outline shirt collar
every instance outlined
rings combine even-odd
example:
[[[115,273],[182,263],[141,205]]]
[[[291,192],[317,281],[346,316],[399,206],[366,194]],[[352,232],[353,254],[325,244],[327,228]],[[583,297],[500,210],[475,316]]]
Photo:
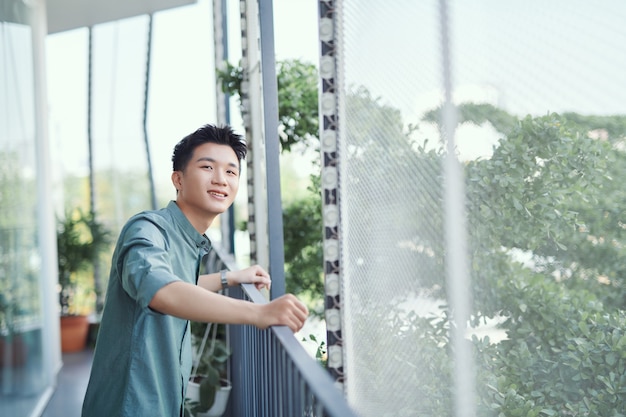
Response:
[[[182,211],[180,209],[174,200],[173,200],[168,203],[166,208],[171,214],[176,223],[182,228],[186,236],[187,236],[194,241],[197,247],[202,248],[208,251],[210,247],[210,242],[207,236],[198,232],[189,221]]]

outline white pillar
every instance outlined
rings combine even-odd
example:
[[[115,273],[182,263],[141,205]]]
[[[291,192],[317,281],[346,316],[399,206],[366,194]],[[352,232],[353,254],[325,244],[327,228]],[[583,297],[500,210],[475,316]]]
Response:
[[[62,365],[60,345],[60,330],[57,287],[58,281],[58,272],[56,238],[56,224],[52,194],[51,169],[51,161],[49,148],[48,125],[48,104],[46,74],[46,62],[45,45],[47,33],[47,23],[46,0],[34,0],[33,7],[32,40],[35,107],[35,121],[36,125],[35,140],[37,174],[38,228],[39,249],[41,257],[40,290],[42,321],[42,339],[45,346],[43,350],[43,377],[47,386],[55,385],[56,376]]]

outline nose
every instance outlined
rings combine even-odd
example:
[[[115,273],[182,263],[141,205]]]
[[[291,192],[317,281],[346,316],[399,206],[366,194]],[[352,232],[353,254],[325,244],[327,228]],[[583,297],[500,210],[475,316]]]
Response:
[[[216,184],[225,185],[227,184],[225,174],[220,170],[215,170],[212,179],[212,183]]]

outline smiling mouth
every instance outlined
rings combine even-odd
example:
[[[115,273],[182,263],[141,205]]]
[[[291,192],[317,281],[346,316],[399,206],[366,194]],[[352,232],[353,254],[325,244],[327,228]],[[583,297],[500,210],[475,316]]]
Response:
[[[208,193],[213,196],[221,198],[225,198],[227,195],[224,193],[222,193],[211,191]]]

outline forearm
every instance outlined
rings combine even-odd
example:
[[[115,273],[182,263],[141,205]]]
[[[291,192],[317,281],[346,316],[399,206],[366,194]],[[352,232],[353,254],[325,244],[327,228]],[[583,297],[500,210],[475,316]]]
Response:
[[[200,275],[198,279],[198,286],[212,292],[216,292],[222,289],[222,285],[221,280],[220,273],[214,273],[210,274]],[[232,271],[227,271],[226,275],[227,281]]]
[[[225,275],[228,286],[243,284],[244,283],[251,283],[255,285],[257,289],[266,288],[269,290],[271,285],[271,280],[269,275],[263,268],[258,265],[253,265],[253,266],[240,270],[226,270]],[[198,279],[198,286],[213,292],[217,292],[223,288],[221,280],[221,273],[212,273],[214,274],[201,275]]]
[[[183,282],[173,282],[160,289],[155,295],[150,304],[151,308],[162,313],[193,321],[233,324],[246,324],[257,325],[257,320],[260,314],[260,306],[250,302],[235,299],[217,294],[204,288]],[[216,278],[219,282],[219,273]]]

